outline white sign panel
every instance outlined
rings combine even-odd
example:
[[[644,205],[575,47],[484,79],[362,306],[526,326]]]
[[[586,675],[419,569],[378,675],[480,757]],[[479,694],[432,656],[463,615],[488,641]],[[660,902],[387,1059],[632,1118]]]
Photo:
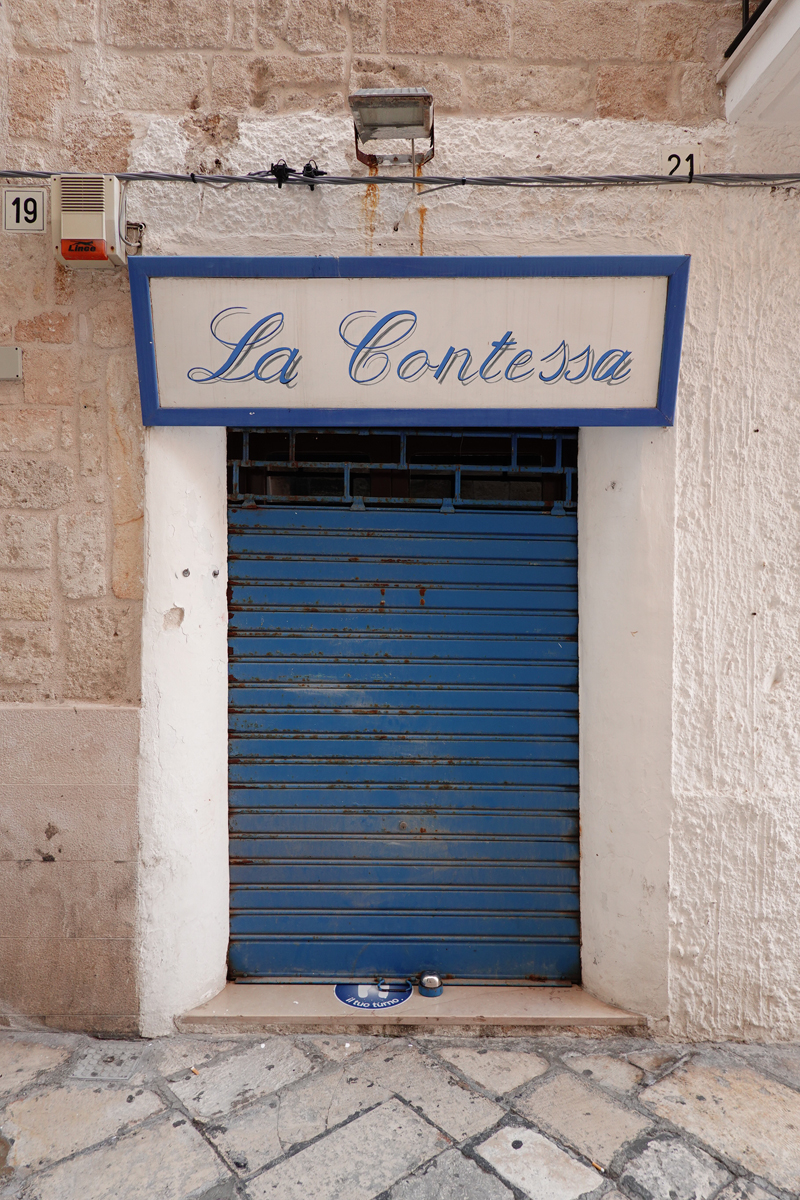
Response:
[[[45,191],[41,188],[3,188],[3,229],[8,232],[29,232],[40,233],[45,231]]]
[[[618,423],[633,422],[638,411],[656,414],[663,399],[665,335],[670,277],[662,272],[542,275],[467,274],[402,276],[402,260],[390,260],[395,271],[382,278],[375,260],[368,260],[372,274],[329,277],[214,277],[168,273],[168,260],[139,260],[139,270],[156,261],[162,270],[149,273],[145,314],[134,303],[143,393],[162,424],[191,411],[197,424],[206,412],[217,423],[234,424],[243,415],[268,423],[274,414],[284,421],[288,410],[299,423],[322,411],[328,419],[410,412],[458,420],[465,414],[486,414],[487,423],[501,415],[544,412],[574,417],[593,411],[626,414]],[[148,362],[142,362],[143,332],[148,332]],[[130,261],[133,286],[137,259]]]

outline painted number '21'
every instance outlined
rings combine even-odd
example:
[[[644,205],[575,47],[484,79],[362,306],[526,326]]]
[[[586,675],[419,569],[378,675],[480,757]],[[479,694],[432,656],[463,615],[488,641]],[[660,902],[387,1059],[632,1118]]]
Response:
[[[36,198],[32,197],[27,197],[23,202],[21,197],[14,197],[11,202],[11,206],[15,211],[15,220],[16,224],[21,224],[23,220],[29,224],[36,224],[38,217],[38,203]]]
[[[674,167],[669,171],[669,175],[675,175],[681,166],[682,158],[678,153],[673,153],[668,156],[668,163],[674,163]],[[694,153],[690,153],[686,155],[685,161],[688,166],[688,178],[690,182],[693,178],[695,167]]]

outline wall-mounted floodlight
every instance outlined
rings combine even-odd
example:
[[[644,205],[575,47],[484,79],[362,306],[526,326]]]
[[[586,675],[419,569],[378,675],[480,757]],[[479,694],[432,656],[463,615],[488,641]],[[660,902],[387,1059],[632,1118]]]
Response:
[[[359,161],[370,167],[394,163],[424,164],[434,156],[434,120],[432,95],[423,87],[400,88],[359,89],[349,96],[349,102],[354,119],[356,155]],[[380,155],[363,153],[360,144],[373,140],[392,140],[396,139],[411,140],[412,150],[411,155]],[[419,138],[429,138],[429,146],[421,155],[415,151],[414,141]]]

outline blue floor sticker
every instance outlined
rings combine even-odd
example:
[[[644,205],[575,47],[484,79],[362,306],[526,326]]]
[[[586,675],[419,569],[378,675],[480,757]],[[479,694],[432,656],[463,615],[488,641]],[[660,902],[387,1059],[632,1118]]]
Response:
[[[382,986],[375,984],[339,984],[335,986],[335,994],[338,1000],[349,1006],[361,1009],[387,1009],[403,1003],[412,996],[412,986],[407,983],[402,984],[387,984]]]

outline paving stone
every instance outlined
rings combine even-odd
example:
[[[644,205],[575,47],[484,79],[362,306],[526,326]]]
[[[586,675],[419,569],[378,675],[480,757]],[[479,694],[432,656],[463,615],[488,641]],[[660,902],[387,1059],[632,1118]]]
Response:
[[[746,1057],[753,1067],[767,1071],[792,1086],[800,1089],[800,1045],[769,1046],[757,1045],[737,1045],[734,1049],[735,1054]]]
[[[604,1086],[608,1086],[620,1091],[629,1092],[641,1081],[643,1074],[640,1069],[622,1059],[604,1055],[567,1054],[563,1058],[564,1064],[576,1073]]]
[[[701,1150],[690,1149],[682,1142],[675,1139],[652,1141],[643,1152],[626,1165],[620,1179],[621,1184],[645,1200],[709,1200],[731,1177],[730,1173]]]
[[[119,1081],[129,1080],[140,1065],[147,1050],[146,1044],[132,1042],[114,1042],[110,1041],[94,1042],[78,1059],[70,1072],[71,1078],[86,1080]]]
[[[360,1054],[366,1049],[372,1049],[376,1039],[372,1039],[367,1043],[343,1037],[329,1037],[327,1038],[308,1038],[307,1042],[332,1061],[341,1062],[354,1055]]]
[[[531,1130],[505,1126],[477,1148],[480,1155],[513,1185],[537,1200],[572,1200],[597,1188],[603,1181],[602,1175],[577,1161],[542,1135]]]
[[[245,1052],[231,1057],[213,1065],[199,1068],[198,1074],[170,1084],[171,1089],[183,1102],[193,1115],[204,1120],[221,1115],[271,1093],[309,1073],[312,1069],[311,1063],[289,1040],[269,1039],[262,1050],[260,1044]]]
[[[4,1111],[0,1127],[5,1138],[14,1140],[8,1156],[8,1165],[21,1173],[37,1170],[79,1150],[126,1131],[127,1127],[152,1115],[164,1107],[156,1094],[139,1089],[134,1090],[109,1084],[99,1085],[73,1083],[14,1101]]]
[[[755,1184],[746,1180],[739,1179],[735,1181],[718,1194],[715,1200],[775,1200],[774,1195]],[[609,1200],[606,1196],[602,1200]]]
[[[233,1041],[208,1041],[196,1038],[178,1036],[161,1038],[152,1043],[146,1060],[142,1065],[143,1071],[136,1073],[158,1074],[168,1080],[180,1076],[194,1067],[199,1068],[221,1054],[235,1050],[239,1044]]]
[[[177,1125],[174,1113],[156,1124],[137,1131],[113,1144],[60,1164],[28,1181],[19,1194],[22,1200],[163,1200],[190,1200],[204,1196],[210,1189],[232,1177],[214,1152],[188,1122]]]
[[[512,1200],[513,1193],[494,1176],[490,1175],[475,1162],[467,1159],[458,1150],[451,1150],[441,1155],[396,1185],[388,1194],[387,1200]]]
[[[679,1055],[661,1051],[644,1051],[627,1054],[628,1061],[649,1073],[656,1073],[668,1065],[676,1061]]]
[[[311,1196],[316,1200],[370,1200],[427,1160],[448,1147],[446,1139],[429,1125],[397,1100],[390,1100],[264,1173],[247,1185],[252,1200],[306,1200]]]
[[[652,1124],[650,1120],[626,1108],[592,1088],[581,1079],[571,1075],[560,1075],[545,1082],[527,1096],[515,1102],[515,1107],[528,1118],[557,1135],[591,1160],[606,1168],[616,1153],[623,1145],[639,1136]]]
[[[550,1067],[547,1061],[534,1053],[526,1051],[456,1048],[446,1051],[440,1049],[437,1053],[487,1090],[497,1095],[502,1095],[543,1074]]]
[[[50,1071],[64,1063],[71,1053],[69,1048],[44,1045],[31,1040],[14,1038],[7,1035],[0,1035],[0,1097],[10,1095],[20,1090],[36,1079],[40,1073]]]
[[[471,1092],[466,1085],[433,1060],[422,1055],[415,1048],[392,1049],[384,1046],[364,1057],[357,1073],[398,1094],[422,1111],[427,1117],[457,1141],[471,1137],[495,1124],[504,1114],[504,1110],[492,1101]]]
[[[685,1129],[754,1173],[789,1191],[800,1191],[800,1094],[759,1074],[748,1067],[732,1065],[728,1060],[710,1055],[703,1061],[691,1062],[648,1088],[641,1095],[642,1101],[655,1112]]]
[[[565,1069],[544,1078],[548,1062],[530,1050],[510,1049],[506,1040],[484,1040],[460,1046],[438,1036],[423,1041],[435,1053],[425,1053],[407,1040],[325,1035],[255,1039],[179,1036],[148,1042],[98,1040],[25,1031],[0,1034],[0,1176],[1,1200],[222,1200],[246,1185],[248,1198],[318,1196],[323,1200],[372,1200],[381,1193],[389,1200],[511,1200],[512,1192],[541,1200],[568,1200],[612,1185],[585,1160],[606,1167],[649,1124],[620,1093],[635,1086],[640,1071],[657,1072],[680,1063],[671,1075],[642,1089],[641,1097],[653,1112],[681,1125],[706,1145],[707,1153],[667,1132],[642,1137],[621,1175],[618,1190],[603,1191],[602,1200],[684,1200],[776,1200],[775,1192],[799,1194],[800,1050],[793,1046],[732,1045],[720,1048],[663,1045],[614,1056],[603,1042],[544,1042],[561,1055]],[[450,1071],[451,1066],[495,1095],[525,1089],[513,1105],[542,1128],[487,1132],[505,1111]],[[145,1081],[155,1076],[171,1079],[169,1087],[185,1096],[228,1166],[180,1113],[166,1113]],[[486,1138],[475,1162],[449,1145],[477,1132]],[[713,1151],[764,1180],[764,1187],[730,1176]]]
[[[238,1171],[252,1173],[280,1157],[294,1146],[310,1141],[363,1110],[369,1109],[391,1098],[390,1092],[369,1080],[356,1077],[351,1069],[345,1066],[340,1069],[309,1077],[279,1094],[209,1128],[208,1133]]]

